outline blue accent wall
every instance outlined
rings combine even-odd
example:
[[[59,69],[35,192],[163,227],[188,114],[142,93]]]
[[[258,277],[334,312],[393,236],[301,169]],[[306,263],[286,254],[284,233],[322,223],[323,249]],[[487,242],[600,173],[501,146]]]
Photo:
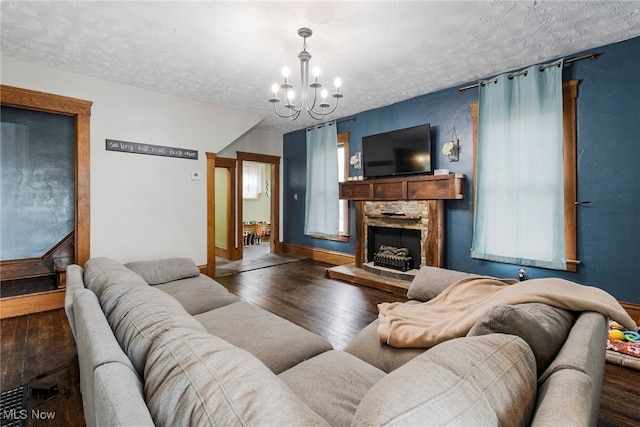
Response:
[[[582,264],[575,273],[526,267],[528,278],[555,276],[604,289],[621,301],[640,303],[640,145],[640,37],[571,55],[598,52],[603,53],[598,61],[582,60],[565,67],[564,80],[579,79],[577,108],[578,162],[578,200],[591,202],[578,209],[578,253]],[[473,169],[472,146],[472,125],[469,104],[477,102],[477,89],[472,89],[460,94],[456,87],[432,93],[391,105],[357,114],[357,120],[339,123],[338,132],[350,132],[350,150],[352,155],[360,146],[363,136],[427,123],[431,124],[435,168],[446,168],[453,172],[466,175],[463,200],[446,201],[446,268],[494,276],[516,278],[520,266],[472,259],[469,252],[472,239],[472,183]],[[304,237],[304,208],[306,165],[305,133],[301,130],[283,135],[283,196],[283,242],[353,254],[355,250],[355,231],[347,244]],[[454,125],[460,142],[460,161],[451,163],[440,151],[443,144],[450,139]],[[351,169],[350,175],[361,175],[363,171]],[[351,214],[352,230],[355,220]]]

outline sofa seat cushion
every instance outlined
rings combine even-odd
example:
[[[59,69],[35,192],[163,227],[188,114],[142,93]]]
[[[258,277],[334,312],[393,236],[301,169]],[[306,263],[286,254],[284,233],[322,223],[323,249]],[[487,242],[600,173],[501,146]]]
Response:
[[[385,373],[348,353],[332,350],[307,360],[283,372],[279,376],[292,391],[315,412],[335,427],[350,425],[357,408],[361,400],[373,385],[383,377]]]
[[[93,291],[99,298],[107,287],[117,284],[126,284],[144,286],[148,287],[148,284],[138,275],[124,266],[123,264],[108,258],[99,257],[89,259],[85,264],[83,280],[84,278],[85,287]]]
[[[230,304],[240,300],[238,297],[230,293],[226,288],[207,276],[203,275],[174,281],[153,286],[167,293],[177,300],[189,314],[193,315],[198,314]]]
[[[125,266],[142,277],[149,285],[154,285],[192,277],[196,277],[200,274],[200,270],[192,259],[188,258],[165,258],[167,259],[128,262]]]
[[[355,415],[352,426],[432,426],[449,425],[472,426],[480,425],[521,426],[529,422],[536,399],[536,374],[535,359],[529,346],[519,337],[502,334],[494,334],[481,336],[457,338],[437,345],[390,373],[373,386],[363,399]]]
[[[332,349],[332,345],[323,338],[261,308],[246,302],[240,301],[211,311],[194,316],[205,328],[208,332],[250,352],[268,367],[277,374],[303,361],[321,353]]]
[[[374,366],[383,371],[388,373],[396,369],[420,354],[424,353],[425,348],[395,348],[380,342],[379,336],[377,331],[378,323],[377,319],[362,329],[345,349],[345,351]]]
[[[138,373],[142,376],[147,355],[151,344],[162,331],[177,327],[188,328],[198,331],[205,332],[203,326],[184,310],[178,301],[161,290],[148,286],[128,286],[123,284],[111,286],[105,289],[100,299],[102,309],[118,342],[129,358]]]
[[[476,323],[466,335],[471,336],[496,333],[516,335],[524,339],[533,351],[536,361],[538,375],[542,374],[552,361],[566,340],[574,322],[573,312],[539,303],[527,303],[514,305],[501,305],[493,307],[481,318]]]
[[[449,286],[459,280],[470,275],[469,273],[429,266],[422,266],[419,270],[412,282],[407,293],[407,298],[424,302],[431,300],[438,295]]]
[[[145,392],[147,404],[156,425],[169,426],[257,426],[262,425],[285,426],[329,426],[326,422],[299,399],[292,392],[280,379],[249,353],[236,347],[217,337],[204,333],[182,328],[175,328],[161,334],[151,347],[145,370]]]

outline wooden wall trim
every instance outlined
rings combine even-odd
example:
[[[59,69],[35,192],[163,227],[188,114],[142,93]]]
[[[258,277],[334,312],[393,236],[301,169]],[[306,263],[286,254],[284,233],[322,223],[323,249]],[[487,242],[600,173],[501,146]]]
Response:
[[[323,249],[287,243],[281,243],[283,253],[293,254],[303,256],[316,261],[323,262],[334,265],[338,265],[351,264],[355,262],[355,255]]]
[[[206,154],[207,184],[207,265],[206,274],[210,277],[215,277],[216,271],[215,246],[215,172],[216,154],[207,152]]]
[[[5,85],[0,85],[0,89],[2,100],[2,105],[13,107],[60,114],[73,115],[83,115],[90,116],[93,102],[64,96],[52,94]]]
[[[63,308],[64,304],[65,289],[57,290],[33,294],[10,297],[0,299],[0,319],[20,316],[40,312]]]
[[[75,180],[76,184],[75,241],[75,263],[81,266],[90,258],[90,120],[92,101],[84,100],[4,85],[0,85],[0,104],[4,106],[75,116],[76,120],[76,163]]]
[[[640,304],[624,302],[620,302],[621,305],[629,314],[636,322],[636,323],[640,325]]]

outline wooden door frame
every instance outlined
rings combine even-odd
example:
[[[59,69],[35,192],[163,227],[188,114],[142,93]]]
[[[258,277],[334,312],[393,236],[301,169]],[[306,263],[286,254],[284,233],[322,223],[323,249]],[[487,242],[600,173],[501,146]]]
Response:
[[[5,106],[71,116],[75,117],[76,131],[75,154],[76,158],[75,171],[75,263],[82,267],[90,257],[90,123],[91,109],[93,102],[89,101],[25,89],[0,84],[0,105]]]
[[[226,236],[227,254],[227,259],[232,260],[240,259],[238,253],[235,236],[236,238],[236,206],[235,202],[236,198],[236,167],[237,163],[236,159],[228,158],[216,157],[215,164],[215,168],[222,168],[226,169],[229,177],[227,188],[227,197],[226,201],[227,213],[227,224],[228,224]]]
[[[243,161],[248,161],[271,164],[271,195],[270,215],[271,219],[270,242],[270,253],[282,253],[282,246],[279,238],[280,218],[280,165],[281,157],[270,155],[237,151],[237,189],[243,189]],[[242,191],[238,190],[236,193],[238,210],[236,227],[239,258],[242,258],[243,252],[242,242],[243,224],[243,206]]]
[[[235,226],[235,240],[228,236],[228,242],[231,241],[234,248],[234,257],[242,258],[242,238],[243,226],[242,217],[243,211],[242,192],[237,189],[242,188],[242,161],[254,161],[271,165],[272,191],[270,211],[271,221],[270,246],[271,253],[282,253],[282,246],[279,239],[280,217],[280,156],[242,152],[238,151],[235,161],[235,171],[231,193],[235,196],[230,199],[236,202],[231,204],[238,208],[234,213],[236,217]],[[231,163],[235,159],[220,158],[214,153],[206,152],[207,162],[207,276],[215,277],[216,266],[215,253],[215,170],[216,166],[232,168]],[[228,212],[234,210],[232,205]],[[230,212],[229,216],[233,218]]]

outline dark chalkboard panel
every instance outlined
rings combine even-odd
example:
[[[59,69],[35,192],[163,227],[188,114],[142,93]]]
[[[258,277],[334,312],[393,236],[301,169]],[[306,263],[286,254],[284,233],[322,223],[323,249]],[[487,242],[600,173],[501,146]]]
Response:
[[[115,140],[110,139],[106,139],[106,150],[131,153],[180,158],[196,160],[198,159],[198,151],[188,149],[139,143]]]
[[[2,260],[9,260],[40,257],[75,228],[75,117],[3,106],[1,110],[0,164],[0,197],[2,201],[0,209],[0,256]]]

